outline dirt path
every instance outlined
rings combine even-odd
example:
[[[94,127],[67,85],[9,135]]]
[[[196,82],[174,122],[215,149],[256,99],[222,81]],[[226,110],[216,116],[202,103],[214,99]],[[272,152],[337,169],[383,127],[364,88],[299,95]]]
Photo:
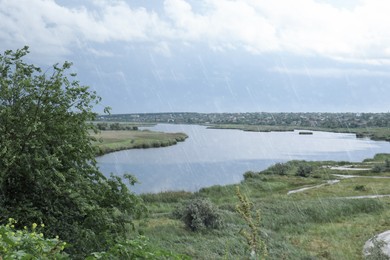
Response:
[[[305,191],[310,189],[319,188],[323,186],[336,184],[337,183],[341,181],[339,180],[330,180],[326,182],[326,183],[318,185],[313,186],[305,187],[295,190],[288,191],[287,195],[288,195],[301,192]]]
[[[317,185],[303,187],[299,189],[293,190],[288,191],[287,194],[288,195],[305,191],[311,189],[319,188],[324,186],[337,184],[341,181],[340,179],[357,178],[364,178],[383,179],[389,179],[390,177],[388,176],[367,176],[351,175],[331,174],[334,176],[338,178],[340,178],[338,179],[333,180],[329,180],[325,183]],[[390,197],[390,195],[365,195],[367,196],[363,196],[345,197],[346,198],[354,199],[369,198]]]
[[[368,171],[372,169],[370,168],[353,168],[353,166],[331,166],[333,167],[329,167],[329,169],[334,170],[341,170],[356,171]]]

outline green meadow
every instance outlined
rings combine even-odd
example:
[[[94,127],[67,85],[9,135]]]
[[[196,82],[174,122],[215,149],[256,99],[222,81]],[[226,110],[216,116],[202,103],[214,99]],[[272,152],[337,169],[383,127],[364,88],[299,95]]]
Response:
[[[97,140],[93,143],[98,149],[98,155],[102,155],[108,153],[127,149],[142,148],[150,148],[163,147],[173,145],[183,141],[189,136],[183,133],[169,133],[157,132],[145,130],[107,130],[91,135]]]
[[[248,229],[248,224],[235,208],[240,202],[236,194],[237,185],[243,195],[247,196],[251,203],[252,213],[259,209],[261,218],[258,234],[267,247],[267,259],[363,259],[363,244],[374,235],[390,229],[390,198],[353,198],[357,196],[390,194],[390,178],[373,178],[390,176],[390,170],[386,168],[390,155],[382,154],[360,163],[291,161],[282,165],[275,165],[261,172],[248,172],[244,174],[245,178],[240,184],[204,188],[195,193],[183,192],[168,192],[141,195],[149,211],[148,218],[137,223],[137,232],[146,235],[154,245],[197,259],[249,259],[250,253],[248,244],[241,231]],[[188,228],[181,219],[175,218],[175,212],[193,198],[204,198],[210,200],[223,219],[223,226],[217,229],[207,228],[195,231]],[[344,170],[332,168],[337,166],[356,168],[367,168],[365,171]],[[348,178],[338,178],[334,175],[356,175],[362,177]],[[309,169],[305,177],[296,175],[304,168]],[[288,194],[289,191],[302,188],[311,188],[300,192]],[[383,170],[379,173],[371,171],[377,166]],[[328,182],[338,179],[337,183]]]

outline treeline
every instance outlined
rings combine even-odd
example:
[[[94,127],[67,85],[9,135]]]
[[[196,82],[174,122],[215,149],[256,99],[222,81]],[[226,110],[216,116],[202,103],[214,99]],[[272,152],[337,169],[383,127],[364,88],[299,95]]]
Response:
[[[355,128],[378,127],[390,127],[390,113],[279,113],[257,112],[255,113],[150,113],[105,115],[99,116],[97,120],[107,121],[146,122],[160,123],[197,124],[235,124],[256,125],[279,126],[308,127],[331,128],[331,129],[340,128]]]
[[[131,130],[136,131],[138,130],[138,126],[135,125],[121,124],[117,122],[115,123],[111,123],[101,122],[96,124],[97,129],[102,131],[109,130]]]

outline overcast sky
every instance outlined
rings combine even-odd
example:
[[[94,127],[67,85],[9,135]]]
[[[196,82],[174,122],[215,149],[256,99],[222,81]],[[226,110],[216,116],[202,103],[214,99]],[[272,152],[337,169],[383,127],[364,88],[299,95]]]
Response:
[[[57,62],[72,61],[81,83],[97,91],[103,99],[103,104],[113,108],[112,113],[169,112],[241,112],[266,111],[305,112],[318,111],[341,112],[390,112],[390,1],[386,0],[216,0],[126,0],[56,0],[0,0],[0,50],[15,49],[28,45],[30,49],[29,61],[45,68]]]

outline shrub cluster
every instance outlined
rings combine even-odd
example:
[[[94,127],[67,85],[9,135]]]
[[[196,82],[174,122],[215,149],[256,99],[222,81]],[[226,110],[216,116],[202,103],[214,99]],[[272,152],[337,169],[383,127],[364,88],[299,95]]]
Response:
[[[210,200],[205,198],[196,198],[188,201],[182,206],[177,208],[173,213],[174,217],[183,220],[185,224],[190,230],[195,231],[203,230],[208,228],[215,229],[221,228],[223,225],[223,221],[221,215],[216,207],[212,204]]]
[[[385,172],[389,172],[390,170],[390,160],[388,159],[386,159],[384,164],[380,165],[376,165],[372,168],[372,172],[377,173]]]
[[[299,165],[297,170],[296,172],[296,176],[305,177],[309,177],[313,172],[313,167],[309,165],[307,165],[301,164],[303,165]]]

